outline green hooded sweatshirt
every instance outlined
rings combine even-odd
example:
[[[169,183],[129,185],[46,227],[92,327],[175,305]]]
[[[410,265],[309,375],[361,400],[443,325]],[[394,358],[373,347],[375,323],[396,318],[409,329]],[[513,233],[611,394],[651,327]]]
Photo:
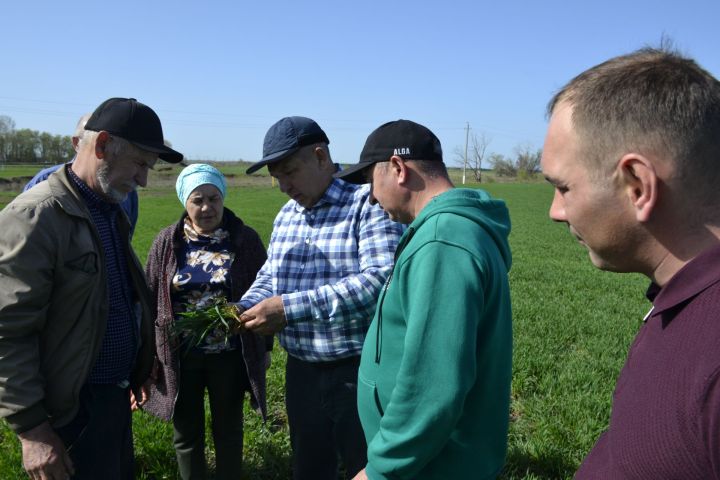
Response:
[[[442,480],[495,478],[503,467],[506,451],[510,393],[512,350],[511,306],[508,281],[511,255],[507,239],[510,229],[509,215],[504,202],[493,199],[482,190],[451,189],[431,200],[407,229],[400,241],[393,271],[380,296],[378,307],[364,343],[358,381],[358,409],[368,446],[367,476],[371,479],[435,479]]]

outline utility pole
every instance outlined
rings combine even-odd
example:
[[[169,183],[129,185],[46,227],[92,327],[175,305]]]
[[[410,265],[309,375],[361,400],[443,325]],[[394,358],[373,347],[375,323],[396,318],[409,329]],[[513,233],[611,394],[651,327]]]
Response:
[[[462,178],[462,184],[465,185],[466,181],[466,170],[467,164],[468,146],[469,132],[470,128],[469,126],[469,122],[466,122],[466,140],[465,147],[464,162]]]

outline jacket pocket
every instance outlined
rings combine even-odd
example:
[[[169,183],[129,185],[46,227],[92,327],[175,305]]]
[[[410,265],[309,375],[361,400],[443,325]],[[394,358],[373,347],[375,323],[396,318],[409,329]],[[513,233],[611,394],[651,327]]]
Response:
[[[98,257],[96,253],[91,251],[83,254],[78,257],[68,260],[64,264],[66,268],[75,271],[83,272],[89,274],[94,274],[98,272]]]
[[[365,407],[369,403],[371,403],[375,410],[381,417],[384,415],[384,411],[377,388],[377,385],[373,382],[366,379],[361,375],[358,375],[359,382],[358,383],[358,402],[366,404]]]
[[[373,389],[374,398],[376,406],[377,409],[381,416],[383,416],[384,412],[382,407],[377,389],[376,385]]]

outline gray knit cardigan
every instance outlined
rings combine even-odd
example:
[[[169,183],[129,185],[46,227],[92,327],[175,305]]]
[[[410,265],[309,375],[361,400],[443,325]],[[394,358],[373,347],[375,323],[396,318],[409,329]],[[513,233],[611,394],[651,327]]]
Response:
[[[147,412],[164,420],[171,420],[177,395],[180,354],[177,344],[169,333],[174,320],[171,298],[171,281],[177,270],[177,259],[184,248],[182,234],[186,211],[179,222],[162,230],[154,241],[146,261],[146,274],[155,304],[156,317],[155,322],[156,352],[159,364],[158,379],[151,387],[148,401],[143,408]],[[246,225],[228,209],[224,208],[223,220],[229,232],[235,254],[235,259],[230,267],[231,287],[231,301],[238,301],[252,283],[267,257],[266,251],[257,233]],[[245,332],[240,335],[242,352],[248,374],[252,406],[266,419],[266,386],[265,353],[272,348],[272,337],[265,337],[249,332]]]

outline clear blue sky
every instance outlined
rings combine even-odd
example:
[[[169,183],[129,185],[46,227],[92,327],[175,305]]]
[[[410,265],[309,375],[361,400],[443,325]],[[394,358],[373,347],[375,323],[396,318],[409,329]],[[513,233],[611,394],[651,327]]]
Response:
[[[259,160],[266,128],[285,115],[304,115],[315,119],[329,135],[334,160],[344,163],[355,163],[367,135],[383,122],[404,117],[425,124],[441,138],[447,162],[453,158],[453,150],[465,144],[465,124],[492,139],[488,151],[511,155],[519,143],[541,148],[546,127],[545,106],[552,94],[577,73],[608,58],[649,44],[657,45],[663,33],[673,39],[677,47],[720,78],[720,0],[529,1],[326,1],[172,1],[72,2],[17,0],[3,4],[0,67],[0,113],[14,118],[17,127],[69,135],[78,117],[111,96],[131,96],[151,106],[161,117],[166,137],[190,159],[229,160]]]

